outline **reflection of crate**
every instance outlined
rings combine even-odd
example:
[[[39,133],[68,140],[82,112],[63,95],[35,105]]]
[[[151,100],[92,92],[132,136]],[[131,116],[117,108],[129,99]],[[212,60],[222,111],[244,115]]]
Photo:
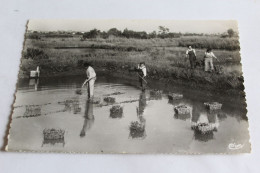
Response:
[[[122,107],[119,105],[115,106],[113,106],[110,110],[110,117],[113,118],[121,118],[123,114],[123,107]]]
[[[53,140],[64,139],[65,130],[59,129],[45,129],[43,130],[44,140]]]
[[[217,102],[207,102],[203,104],[210,110],[218,110],[222,108],[222,104]]]
[[[41,106],[37,105],[27,105],[26,108],[26,110],[24,114],[24,117],[31,117],[40,116],[41,114]]]
[[[115,98],[111,97],[105,97],[104,100],[105,102],[110,103],[115,103]]]
[[[208,133],[202,133],[198,130],[194,130],[194,134],[195,140],[199,140],[200,141],[206,142],[213,139],[214,138],[214,134],[213,131],[209,131]]]
[[[75,101],[74,103],[73,101],[73,113],[76,114],[80,113],[81,111],[81,109],[79,105],[79,101]]]
[[[184,105],[178,105],[180,106],[176,106],[174,109],[177,115],[178,114],[190,114],[191,110],[192,109],[188,106]]]
[[[170,100],[181,99],[183,98],[183,95],[181,94],[175,93],[171,93],[167,95],[169,96],[168,97]]]
[[[210,123],[197,123],[192,125],[192,129],[193,129],[201,133],[202,134],[210,133],[214,131],[217,131],[217,127]]]

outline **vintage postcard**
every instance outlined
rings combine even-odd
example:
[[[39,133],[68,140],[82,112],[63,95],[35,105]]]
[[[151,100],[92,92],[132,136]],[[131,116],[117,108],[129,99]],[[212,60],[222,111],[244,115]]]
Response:
[[[160,20],[30,20],[27,24],[21,61],[8,138],[7,151],[50,152],[79,153],[123,153],[154,154],[206,154],[210,153],[223,154],[250,153],[251,150],[248,119],[245,98],[240,50],[238,25],[236,21],[182,21]]]

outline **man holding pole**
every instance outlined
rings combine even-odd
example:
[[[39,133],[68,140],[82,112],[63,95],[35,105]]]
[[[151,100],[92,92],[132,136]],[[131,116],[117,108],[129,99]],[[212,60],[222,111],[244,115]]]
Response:
[[[144,90],[145,92],[147,81],[145,79],[147,75],[147,72],[146,67],[144,62],[140,62],[142,63],[138,64],[137,71],[138,71],[139,81],[143,92]]]
[[[82,87],[87,83],[88,83],[88,97],[90,100],[93,99],[94,93],[94,84],[96,79],[96,75],[95,70],[91,67],[89,63],[85,62],[87,63],[84,63],[84,68],[85,66],[87,78],[83,84]]]

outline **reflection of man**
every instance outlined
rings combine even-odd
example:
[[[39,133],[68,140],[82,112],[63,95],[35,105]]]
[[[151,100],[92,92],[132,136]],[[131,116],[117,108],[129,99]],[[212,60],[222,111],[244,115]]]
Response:
[[[143,125],[141,126],[145,126],[145,122],[146,122],[145,118],[143,116],[144,111],[147,104],[146,95],[145,91],[144,93],[143,91],[140,95],[139,100],[139,107],[137,109],[137,114],[141,124]]]
[[[144,139],[146,136],[145,127],[146,121],[144,117],[143,116],[144,110],[147,104],[146,103],[146,96],[145,92],[143,92],[140,94],[139,101],[139,106],[137,108],[137,117],[139,121],[133,122],[131,123],[130,130],[130,136],[133,138],[140,138]]]
[[[81,137],[84,137],[87,130],[89,130],[92,126],[94,122],[93,106],[93,103],[91,101],[87,101],[86,103],[85,110],[85,119],[83,127],[80,134]]]

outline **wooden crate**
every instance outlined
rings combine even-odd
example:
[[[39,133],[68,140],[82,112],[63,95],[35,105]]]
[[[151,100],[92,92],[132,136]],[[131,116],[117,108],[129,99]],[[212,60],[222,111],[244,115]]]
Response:
[[[26,117],[34,117],[42,115],[41,114],[41,106],[37,105],[27,105],[26,107],[26,111],[25,111],[23,116]]]
[[[150,99],[153,100],[161,100],[162,99],[162,95],[163,91],[162,90],[158,90],[154,89],[155,90],[151,90],[150,93]]]
[[[217,102],[207,102],[203,104],[207,107],[205,108],[208,108],[210,110],[218,110],[222,108],[222,104]]]
[[[184,105],[178,105],[180,106],[176,106],[174,109],[174,110],[176,113],[177,114],[190,114],[191,110],[191,107]]]
[[[168,93],[168,97],[171,101],[172,100],[182,99],[183,97],[183,95],[182,94],[174,93],[170,93],[169,95]]]
[[[64,139],[65,130],[59,129],[55,129],[51,128],[53,129],[44,129],[43,131],[44,139],[47,140],[53,140]]]
[[[113,118],[121,118],[123,114],[123,107],[119,105],[115,105],[117,106],[113,106],[110,110],[110,117]]]
[[[132,121],[129,130],[130,128],[130,137],[133,138],[144,138],[145,136],[145,128],[144,124],[137,121],[134,121],[133,123]]]
[[[103,100],[108,103],[115,103],[115,98],[113,97],[105,97]]]

